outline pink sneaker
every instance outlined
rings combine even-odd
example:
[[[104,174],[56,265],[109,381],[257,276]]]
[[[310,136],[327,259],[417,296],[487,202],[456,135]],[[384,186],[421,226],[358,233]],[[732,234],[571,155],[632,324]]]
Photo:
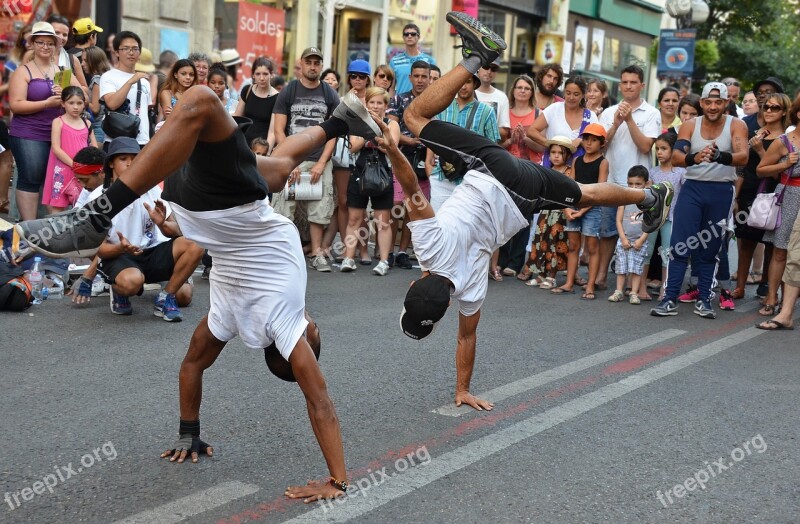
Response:
[[[678,301],[682,303],[692,303],[696,302],[699,298],[699,291],[697,287],[691,285],[687,288],[687,292],[683,294],[678,297]]]
[[[735,310],[735,306],[733,298],[730,292],[725,289],[721,289],[719,302],[720,304],[720,309],[724,310],[731,311]]]

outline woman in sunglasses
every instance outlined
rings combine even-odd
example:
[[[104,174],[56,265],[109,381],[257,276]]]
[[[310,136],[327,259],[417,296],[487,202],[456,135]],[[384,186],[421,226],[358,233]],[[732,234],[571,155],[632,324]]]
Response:
[[[366,89],[371,86],[371,76],[370,66],[367,61],[358,59],[351,62],[347,71],[347,83],[350,90],[354,92],[363,103],[365,103]]]
[[[383,64],[376,67],[373,80],[375,87],[380,87],[387,91],[392,97],[394,94],[393,88],[394,82],[394,74],[389,65]]]

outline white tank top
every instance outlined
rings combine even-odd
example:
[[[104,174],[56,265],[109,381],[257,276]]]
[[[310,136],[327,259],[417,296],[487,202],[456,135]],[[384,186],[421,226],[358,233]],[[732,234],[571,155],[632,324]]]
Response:
[[[710,182],[728,182],[733,183],[736,179],[736,168],[733,166],[728,166],[712,162],[705,162],[687,167],[685,177],[685,179]],[[730,129],[733,116],[725,115],[726,120],[723,129],[718,137],[711,139],[704,139],[701,134],[703,116],[697,117],[695,121],[695,128],[691,138],[691,143],[690,154],[695,154],[715,142],[719,151],[732,153],[732,138]]]

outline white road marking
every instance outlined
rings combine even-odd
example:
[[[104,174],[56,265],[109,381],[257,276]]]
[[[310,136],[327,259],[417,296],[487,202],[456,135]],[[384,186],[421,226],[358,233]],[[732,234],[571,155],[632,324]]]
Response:
[[[235,481],[230,481],[179,499],[161,506],[132,516],[119,521],[113,524],[171,524],[183,521],[188,518],[216,508],[239,498],[249,495],[258,491],[258,486]]]
[[[425,466],[420,465],[364,492],[348,498],[340,505],[334,502],[331,508],[321,507],[285,522],[291,524],[330,522],[345,522],[364,515],[373,510],[503,450],[511,446],[579,416],[658,380],[754,338],[765,332],[755,328],[748,328],[622,379],[510,426],[475,440],[440,456],[434,458]]]
[[[516,381],[476,395],[495,403],[519,394],[561,379],[570,375],[609,361],[619,358],[686,333],[686,331],[674,329],[668,329],[657,333],[580,359],[534,375]],[[433,412],[443,415],[456,417],[475,411],[471,407],[463,405],[457,408],[452,402],[433,410]]]

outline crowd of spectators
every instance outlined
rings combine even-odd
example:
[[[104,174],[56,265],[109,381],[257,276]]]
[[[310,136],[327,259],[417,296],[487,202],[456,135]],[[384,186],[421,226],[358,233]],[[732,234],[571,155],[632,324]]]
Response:
[[[555,169],[582,183],[609,182],[636,187],[669,180],[677,190],[672,212],[662,230],[642,237],[629,210],[612,207],[557,210],[546,209],[494,255],[486,277],[498,281],[511,277],[556,294],[574,294],[582,286],[581,299],[592,300],[605,289],[612,260],[618,277],[610,302],[664,300],[668,268],[674,254],[670,239],[673,228],[685,229],[684,217],[674,211],[692,164],[677,137],[684,124],[701,125],[709,98],[724,98],[726,119],[743,120],[748,132],[747,162],[729,166],[736,172],[726,234],[735,235],[735,244],[726,236],[715,256],[714,281],[722,309],[733,309],[733,300],[744,298],[748,284],[764,299],[761,315],[779,314],[781,280],[800,203],[800,168],[797,163],[799,99],[787,96],[781,80],[770,76],[743,94],[738,80],[726,77],[712,93],[682,95],[676,87],[661,88],[653,106],[644,99],[645,74],[637,64],[621,69],[618,103],[612,99],[605,80],[566,75],[558,63],[538,67],[534,74],[509,77],[508,93],[498,88],[495,78],[504,65],[499,59],[464,84],[453,101],[438,117],[487,137],[517,156]],[[269,155],[285,138],[328,119],[342,96],[354,96],[387,122],[435,210],[450,196],[461,179],[444,175],[461,167],[440,162],[403,123],[404,110],[442,75],[435,59],[420,48],[420,27],[408,23],[402,30],[404,49],[373,70],[368,62],[357,58],[338,70],[322,68],[326,60],[319,47],[303,51],[287,83],[266,56],[253,61],[251,78],[241,78],[241,58],[233,48],[211,56],[197,51],[184,58],[168,50],[160,54],[157,65],[137,34],[127,31],[107,36],[105,50],[97,46],[103,30],[86,17],[71,25],[59,16],[23,28],[6,61],[3,78],[12,119],[7,132],[0,127],[0,213],[8,210],[12,162],[16,163],[15,200],[20,220],[35,219],[43,203],[53,212],[78,203],[80,192],[66,189],[86,182],[86,164],[73,160],[80,149],[96,145],[109,155],[100,168],[117,174],[124,166],[118,158],[135,156],[133,149],[144,147],[179,104],[184,91],[196,85],[208,85],[231,115],[247,121],[243,134],[255,153]],[[393,268],[412,269],[411,236],[404,222],[403,194],[396,181],[380,194],[363,194],[360,182],[369,163],[392,168],[377,144],[354,137],[340,137],[314,152],[291,175],[286,189],[270,196],[275,211],[295,220],[307,248],[310,267],[320,272],[353,272],[361,264],[383,277]],[[191,279],[184,266],[198,263],[203,253],[195,246],[169,240],[169,206],[158,205],[160,189],[139,204],[135,216],[119,215],[118,220],[144,221],[145,225],[115,224],[114,235],[83,279],[90,282],[97,267],[111,286],[114,313],[130,313],[125,299],[151,280],[165,282],[156,309],[168,320],[180,319],[178,307],[191,301]],[[747,225],[747,213],[759,193],[782,193],[782,222],[775,231],[765,231]],[[682,302],[699,299],[695,267]],[[727,266],[729,244],[739,255],[733,276]],[[128,127],[120,130],[119,116],[136,117]],[[147,254],[167,242],[181,249],[160,247],[156,257]],[[584,262],[589,268],[585,279],[578,270]],[[700,259],[700,252],[690,255],[693,267]],[[205,256],[206,275],[213,262]],[[74,72],[65,82],[59,73]]]

